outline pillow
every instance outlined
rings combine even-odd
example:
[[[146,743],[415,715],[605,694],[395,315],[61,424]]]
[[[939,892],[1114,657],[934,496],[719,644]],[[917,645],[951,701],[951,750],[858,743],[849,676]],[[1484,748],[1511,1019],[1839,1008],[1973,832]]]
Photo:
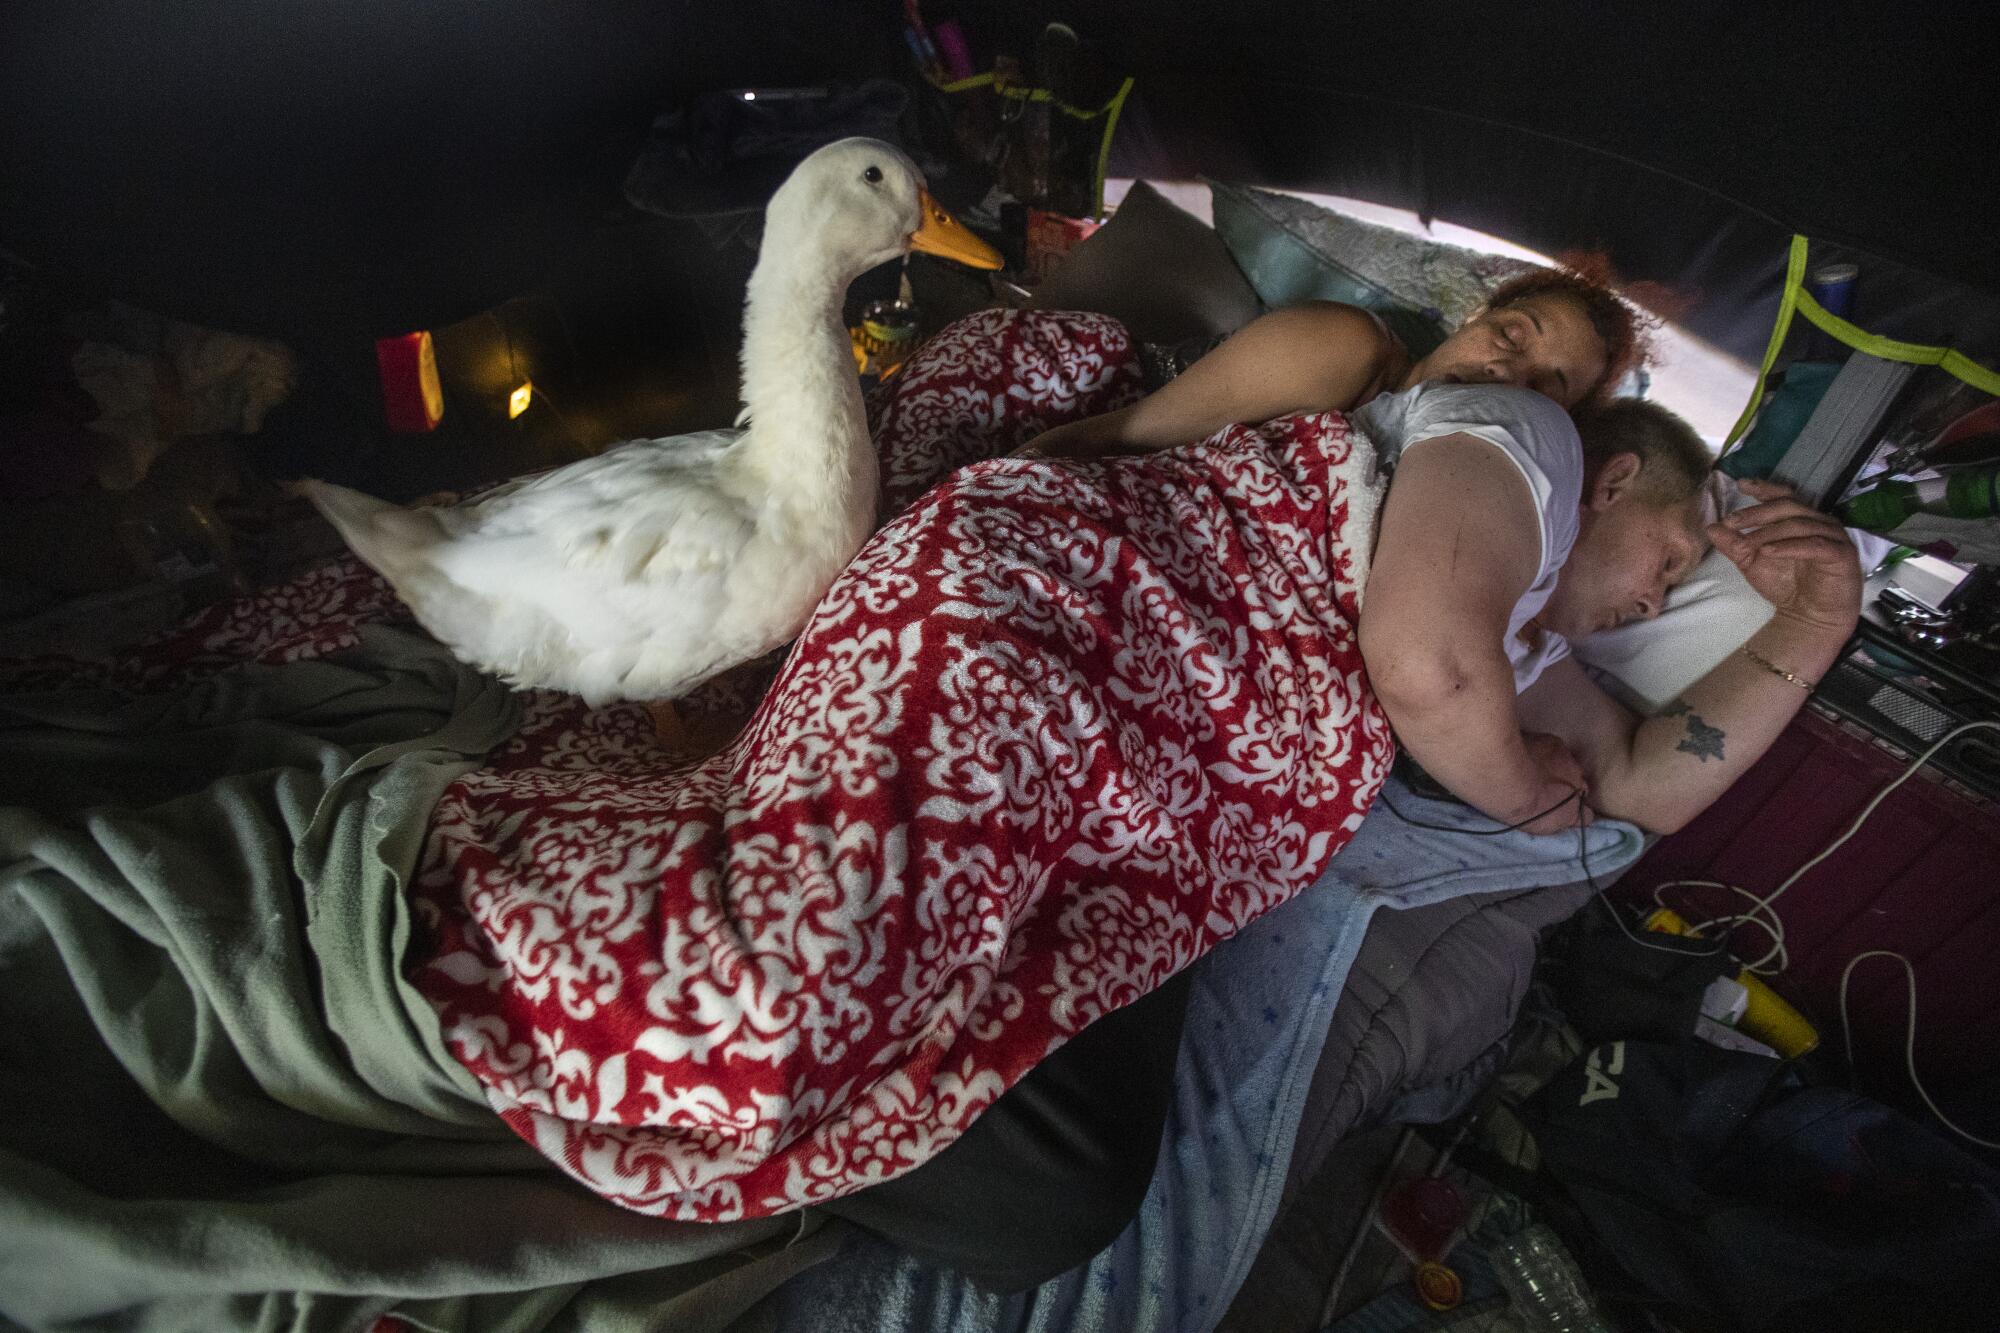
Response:
[[[1277,308],[1313,299],[1342,301],[1374,311],[1421,358],[1478,308],[1495,286],[1534,267],[1509,257],[1489,255],[1362,221],[1286,194],[1210,181],[1216,230],[1267,307]]]
[[[1748,583],[1732,561],[1718,551],[1711,551],[1697,566],[1689,578],[1669,592],[1665,609],[1659,617],[1600,632],[1572,645],[1575,655],[1612,694],[1644,715],[1655,715],[1742,645],[1774,614],[1774,609]],[[1738,491],[1733,480],[1718,473],[1711,476],[1711,513],[1727,513],[1753,502]]]
[[[1229,334],[1261,314],[1258,297],[1216,232],[1192,215],[1172,204],[1145,182],[1135,184],[1109,221],[1075,247],[1032,294],[1031,308],[1085,310],[1109,315],[1123,322],[1138,342],[1170,345]]]

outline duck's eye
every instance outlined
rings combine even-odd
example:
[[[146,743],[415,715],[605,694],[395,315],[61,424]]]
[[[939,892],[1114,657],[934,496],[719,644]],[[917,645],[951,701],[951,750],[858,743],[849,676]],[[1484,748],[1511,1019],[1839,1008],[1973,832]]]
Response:
[[[879,167],[871,165],[864,170],[863,180],[872,185],[880,183],[883,178],[883,173]]]

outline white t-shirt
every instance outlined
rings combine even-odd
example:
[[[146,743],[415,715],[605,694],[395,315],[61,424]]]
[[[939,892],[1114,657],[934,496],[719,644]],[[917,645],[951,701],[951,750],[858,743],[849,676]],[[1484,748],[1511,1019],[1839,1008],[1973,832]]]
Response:
[[[1514,672],[1517,693],[1529,687],[1546,667],[1568,655],[1570,647],[1561,636],[1543,631],[1524,643],[1519,631],[1546,604],[1577,538],[1584,469],[1582,447],[1574,424],[1564,408],[1537,392],[1516,386],[1427,382],[1402,392],[1380,395],[1354,413],[1354,419],[1376,444],[1383,468],[1392,470],[1403,453],[1424,441],[1462,433],[1495,445],[1515,464],[1530,487],[1538,518],[1542,554],[1537,575],[1510,615],[1504,647]]]

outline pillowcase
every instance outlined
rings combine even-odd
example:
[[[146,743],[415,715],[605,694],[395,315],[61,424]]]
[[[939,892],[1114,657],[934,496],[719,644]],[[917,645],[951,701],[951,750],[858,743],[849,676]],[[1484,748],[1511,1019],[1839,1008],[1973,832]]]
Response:
[[[1215,230],[1170,202],[1145,182],[1135,183],[1108,222],[1077,245],[1032,293],[1031,308],[1085,310],[1109,315],[1123,322],[1139,342],[1169,345],[1230,334],[1262,313],[1257,296]]]
[[[1497,285],[1534,267],[1513,258],[1484,254],[1356,219],[1289,195],[1210,181],[1216,230],[1267,307],[1278,308],[1313,299],[1341,301],[1374,311],[1405,343],[1414,356],[1423,357],[1478,308]]]

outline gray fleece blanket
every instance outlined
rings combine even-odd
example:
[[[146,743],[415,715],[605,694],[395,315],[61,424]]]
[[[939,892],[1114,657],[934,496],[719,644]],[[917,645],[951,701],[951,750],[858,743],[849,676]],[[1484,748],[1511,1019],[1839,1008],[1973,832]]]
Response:
[[[0,1321],[35,1329],[359,1329],[391,1310],[416,1329],[510,1331],[721,1327],[787,1274],[823,1257],[831,1242],[794,1217],[706,1227],[666,1223],[624,1212],[563,1179],[488,1110],[477,1084],[448,1056],[432,1011],[399,972],[415,924],[403,896],[437,795],[516,725],[512,696],[423,637],[378,624],[347,653],[277,666],[246,662],[158,693],[87,682],[0,695]]]

